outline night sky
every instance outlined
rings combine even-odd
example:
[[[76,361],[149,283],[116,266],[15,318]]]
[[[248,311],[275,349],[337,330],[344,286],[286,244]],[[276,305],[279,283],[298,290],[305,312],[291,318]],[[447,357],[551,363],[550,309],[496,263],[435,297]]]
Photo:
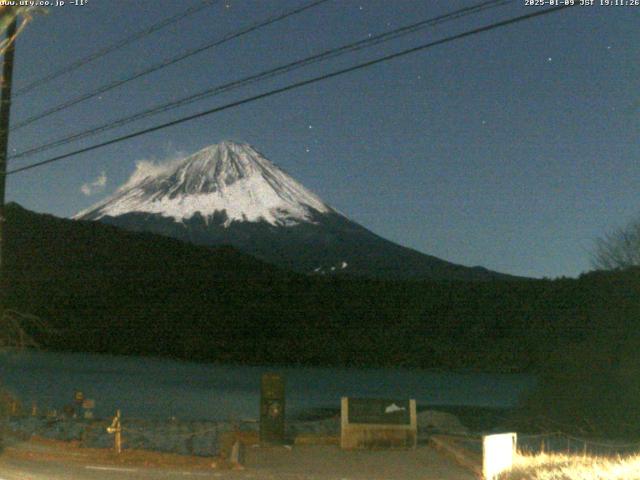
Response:
[[[375,66],[8,177],[7,198],[35,211],[68,217],[104,197],[126,181],[140,160],[162,162],[226,139],[247,142],[341,212],[385,238],[456,263],[534,277],[576,276],[589,269],[594,239],[640,214],[640,6],[597,6],[573,8],[439,46]],[[337,46],[476,3],[471,1],[333,0],[305,12],[195,56],[16,131],[10,138],[10,154],[114,119]],[[211,7],[14,99],[12,123],[182,52],[306,2],[299,0],[231,0],[213,2]],[[196,0],[90,0],[86,6],[50,7],[48,15],[37,16],[17,41],[14,89],[200,2]],[[11,169],[162,122],[207,109],[343,67],[539,9],[519,2],[447,23],[399,39],[212,98],[29,158],[10,161]]]

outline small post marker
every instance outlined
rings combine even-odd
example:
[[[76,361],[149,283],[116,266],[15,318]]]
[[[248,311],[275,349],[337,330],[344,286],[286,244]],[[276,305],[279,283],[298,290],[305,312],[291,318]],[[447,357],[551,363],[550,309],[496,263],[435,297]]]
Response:
[[[118,409],[114,418],[111,425],[107,428],[107,432],[110,433],[115,434],[114,441],[114,448],[117,454],[120,454],[122,450],[122,438],[121,434],[122,430],[121,423],[121,413],[119,409]]]
[[[231,452],[229,457],[229,461],[231,465],[234,470],[244,470],[243,462],[244,464],[244,446],[240,440],[237,438],[232,447]]]

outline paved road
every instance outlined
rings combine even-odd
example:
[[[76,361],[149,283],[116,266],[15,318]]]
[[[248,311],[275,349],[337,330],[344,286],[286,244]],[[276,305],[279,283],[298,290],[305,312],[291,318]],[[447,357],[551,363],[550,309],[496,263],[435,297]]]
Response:
[[[291,449],[281,448],[249,450],[246,455],[246,471],[210,470],[165,469],[108,465],[73,461],[27,459],[6,454],[0,457],[0,480],[150,480],[193,479],[250,480],[389,480],[393,479],[412,480],[474,480],[474,475],[454,464],[431,448],[425,446],[411,451],[365,451],[345,452],[334,446],[297,446]]]
[[[0,462],[0,480],[110,480],[119,479],[162,480],[195,478],[212,479],[232,479],[257,478],[238,475],[234,472],[197,472],[121,467],[94,465],[79,465],[72,463],[65,463],[50,461],[27,461],[18,459],[2,458]],[[236,472],[241,474],[245,472]]]

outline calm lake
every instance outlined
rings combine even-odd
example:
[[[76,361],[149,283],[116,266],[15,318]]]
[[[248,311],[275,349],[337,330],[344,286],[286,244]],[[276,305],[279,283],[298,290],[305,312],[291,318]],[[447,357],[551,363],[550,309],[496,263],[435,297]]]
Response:
[[[287,415],[296,415],[318,408],[339,408],[340,396],[354,396],[400,398],[415,398],[419,406],[438,405],[464,405],[502,407],[514,406],[521,395],[531,389],[536,382],[532,376],[520,374],[453,373],[425,370],[286,367],[221,366],[159,359],[89,354],[76,354],[27,351],[0,353],[0,377],[3,387],[15,394],[28,408],[34,400],[41,409],[61,409],[66,404],[72,403],[74,390],[79,390],[96,401],[96,417],[109,417],[119,408],[127,417],[148,419],[175,417],[187,420],[248,420],[257,418],[260,392],[260,377],[264,372],[282,373],[286,380]]]

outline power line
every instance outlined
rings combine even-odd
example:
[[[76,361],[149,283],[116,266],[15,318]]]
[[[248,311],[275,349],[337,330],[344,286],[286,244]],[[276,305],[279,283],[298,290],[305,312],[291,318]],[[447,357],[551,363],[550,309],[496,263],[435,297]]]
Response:
[[[178,55],[151,66],[129,76],[104,85],[92,91],[69,100],[16,123],[10,130],[15,131],[36,121],[80,103],[94,97],[114,89],[127,83],[172,65],[200,53],[255,31],[262,28],[303,12],[307,10],[325,3],[330,0],[316,0],[302,6],[271,17],[264,21],[258,22],[238,31],[226,35],[220,39],[186,51]]]
[[[359,50],[404,36],[435,25],[510,3],[515,0],[491,0],[482,3],[402,27],[368,38],[323,52],[228,83],[204,90],[175,101],[165,103],[137,113],[73,134],[62,137],[52,141],[17,153],[9,157],[10,160],[26,157],[78,140],[100,133],[161,113],[201,100],[276,76],[312,64],[334,58],[347,53]]]
[[[411,33],[418,31],[428,26],[432,26],[487,9],[514,2],[511,0],[492,0],[480,4],[406,26],[369,38],[337,48],[325,51],[315,55],[238,80],[199,92],[179,100],[163,104],[141,112],[81,132],[57,139],[51,142],[14,154],[10,159],[15,159],[41,152],[77,140],[121,126],[160,113],[164,112],[225,92],[299,68],[314,63],[336,57],[345,53],[358,50]]]
[[[213,5],[218,0],[204,0],[198,4],[189,8],[182,12],[163,20],[140,31],[134,33],[122,39],[91,54],[58,69],[40,78],[29,83],[15,92],[14,97],[22,95],[42,85],[63,75],[71,72],[99,58],[122,48],[155,32]]]
[[[527,20],[563,10],[574,5],[564,5],[520,16],[474,29],[442,39],[381,57],[346,68],[289,85],[211,109],[125,135],[97,144],[8,171],[6,176],[35,168],[107,146],[170,127],[232,108],[329,79],[335,77],[366,68],[394,59],[477,34],[482,33]]]

